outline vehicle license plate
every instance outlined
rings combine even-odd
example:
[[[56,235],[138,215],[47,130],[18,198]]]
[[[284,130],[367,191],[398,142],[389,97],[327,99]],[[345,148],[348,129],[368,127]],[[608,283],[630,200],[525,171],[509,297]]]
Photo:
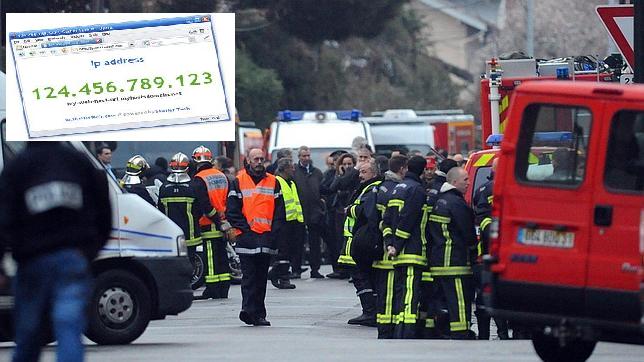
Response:
[[[574,240],[575,234],[572,232],[562,232],[553,230],[520,228],[518,234],[517,241],[522,244],[528,245],[563,248],[574,248]]]

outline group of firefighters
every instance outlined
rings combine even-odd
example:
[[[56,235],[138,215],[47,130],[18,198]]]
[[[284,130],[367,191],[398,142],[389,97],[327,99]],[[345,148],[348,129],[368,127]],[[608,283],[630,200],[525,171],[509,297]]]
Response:
[[[468,206],[463,196],[469,184],[467,172],[452,158],[441,161],[429,181],[426,175],[428,161],[422,156],[393,155],[386,163],[378,162],[362,149],[356,153],[369,157],[358,157],[354,167],[343,168],[344,153],[332,154],[337,170],[334,183],[343,178],[354,177],[356,182],[344,212],[343,241],[334,270],[350,274],[362,307],[362,314],[348,323],[378,327],[378,338],[435,338],[474,339],[476,335],[470,328],[472,304],[476,294],[478,339],[489,339],[490,317],[481,306],[481,258],[487,249],[491,219],[492,179],[477,190],[473,200],[473,209]],[[242,268],[242,308],[239,318],[249,325],[268,326],[264,302],[268,278],[279,289],[293,288],[289,281],[289,252],[304,222],[300,196],[293,178],[294,165],[290,157],[278,158],[270,174],[265,167],[264,151],[255,148],[247,154],[244,169],[231,179],[214,166],[211,151],[202,145],[193,150],[192,159],[181,152],[174,155],[169,164],[170,174],[160,187],[157,207],[183,229],[190,254],[202,243],[206,258],[206,288],[198,299],[227,298],[231,278],[226,251],[227,240],[235,241]],[[126,189],[147,199],[149,195],[140,178],[148,163],[138,154],[129,160],[123,182]],[[499,338],[508,338],[507,322],[496,320]],[[191,162],[195,165],[194,177],[188,175]]]

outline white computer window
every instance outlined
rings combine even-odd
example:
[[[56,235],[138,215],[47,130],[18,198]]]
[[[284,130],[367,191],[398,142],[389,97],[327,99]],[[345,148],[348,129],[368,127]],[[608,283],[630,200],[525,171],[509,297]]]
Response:
[[[39,137],[135,128],[231,120],[213,26],[213,15],[205,14],[134,21],[109,23],[15,32],[9,32],[9,41],[26,125],[29,137]]]

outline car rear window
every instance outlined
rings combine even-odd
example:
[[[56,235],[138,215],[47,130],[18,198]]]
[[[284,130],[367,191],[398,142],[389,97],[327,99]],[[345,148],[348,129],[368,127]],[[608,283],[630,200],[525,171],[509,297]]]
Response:
[[[586,108],[543,104],[532,104],[526,108],[523,114],[520,138],[518,143],[515,173],[516,178],[520,181],[533,184],[567,188],[574,187],[580,184],[584,180],[586,165],[585,161],[588,150],[592,116],[590,111]]]
[[[635,191],[640,192],[644,191],[644,112],[640,111],[620,111],[612,118],[605,166],[604,177],[604,182],[607,188],[617,191]]]

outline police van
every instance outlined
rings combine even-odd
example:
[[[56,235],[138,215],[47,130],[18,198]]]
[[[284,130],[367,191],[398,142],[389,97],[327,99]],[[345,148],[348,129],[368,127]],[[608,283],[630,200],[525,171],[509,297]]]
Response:
[[[91,265],[95,280],[89,307],[89,320],[86,337],[99,344],[127,344],[139,337],[145,330],[151,320],[162,319],[167,315],[175,315],[188,309],[192,303],[193,294],[190,284],[192,268],[187,255],[187,248],[182,230],[162,213],[138,196],[124,192],[113,178],[106,176],[108,180],[112,212],[112,229],[110,238]],[[0,151],[0,170],[25,146],[25,142],[6,142],[6,125],[4,109],[5,82],[0,79],[0,99],[3,103],[1,128],[2,144]],[[0,341],[12,340],[12,330],[11,311],[13,307],[13,299],[5,294],[0,300]],[[83,153],[98,169],[103,167],[82,142],[69,142],[68,145]],[[8,257],[4,262],[10,275],[15,269]]]
[[[311,151],[311,157],[314,165],[319,168],[324,169],[325,159],[330,153],[336,150],[351,151],[352,143],[356,137],[362,137],[374,150],[374,144],[369,124],[360,120],[361,112],[357,110],[323,111],[294,111],[286,110],[278,112],[276,121],[271,124],[269,132],[270,132],[269,144],[267,148],[269,154],[274,161],[277,150],[284,148],[289,148],[296,150],[303,145],[308,146]]]

